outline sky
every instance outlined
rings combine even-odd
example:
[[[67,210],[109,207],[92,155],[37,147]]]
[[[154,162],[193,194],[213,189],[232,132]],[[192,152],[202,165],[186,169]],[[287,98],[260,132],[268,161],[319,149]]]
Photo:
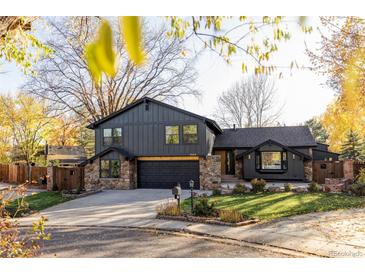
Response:
[[[326,107],[334,98],[334,91],[325,85],[326,78],[306,69],[296,70],[282,69],[283,78],[278,78],[278,73],[274,73],[271,77],[275,78],[277,94],[276,103],[278,107],[283,107],[279,122],[288,126],[300,124],[314,116],[320,115],[325,111]],[[246,56],[238,56],[234,58],[231,65],[226,64],[220,57],[206,49],[204,52],[197,57],[195,65],[198,73],[197,87],[203,95],[199,98],[191,97],[185,97],[179,106],[185,109],[204,116],[212,117],[216,106],[217,99],[221,93],[227,89],[243,77],[249,76],[242,73],[241,66],[241,60]],[[289,28],[292,38],[287,42],[280,44],[279,50],[270,61],[273,64],[281,66],[289,66],[294,59],[300,66],[310,66],[309,60],[305,53],[305,42],[309,48],[318,48],[320,39],[319,33],[317,29],[319,22],[318,18],[314,17],[309,17],[306,22],[314,28],[312,34],[305,34],[294,24],[289,24]],[[5,94],[10,93],[12,94],[19,89],[24,82],[25,78],[21,71],[13,64],[2,64],[1,69],[4,73],[0,74],[0,93]],[[190,41],[187,47],[194,55],[193,50],[200,49],[200,45],[195,41]],[[157,21],[151,17],[149,20]]]

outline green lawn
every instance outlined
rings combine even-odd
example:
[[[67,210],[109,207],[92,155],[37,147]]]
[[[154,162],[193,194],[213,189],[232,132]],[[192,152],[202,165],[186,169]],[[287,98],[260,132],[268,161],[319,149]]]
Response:
[[[210,202],[216,202],[216,209],[237,209],[246,216],[251,217],[258,218],[262,220],[270,220],[282,217],[297,215],[313,212],[329,211],[332,210],[350,208],[365,207],[365,197],[354,197],[341,194],[321,193],[304,193],[298,194],[290,192],[284,193],[270,193],[235,195],[212,196],[208,197]],[[183,209],[190,212],[190,199],[186,199],[182,204]]]
[[[29,205],[29,210],[38,211],[55,205],[61,203],[62,203],[67,201],[71,199],[69,198],[62,197],[62,194],[58,192],[40,192],[24,198],[25,200]],[[13,201],[7,206],[7,210],[13,215],[18,207],[18,203],[19,199]],[[21,212],[18,212],[18,216],[19,214]],[[26,211],[28,210],[23,210]]]

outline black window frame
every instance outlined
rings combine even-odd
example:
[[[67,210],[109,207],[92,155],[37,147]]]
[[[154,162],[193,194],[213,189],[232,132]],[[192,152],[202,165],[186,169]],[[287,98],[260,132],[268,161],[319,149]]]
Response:
[[[256,151],[255,156],[255,166],[256,170],[266,172],[275,172],[287,171],[288,169],[288,152],[286,151]],[[263,168],[262,163],[262,153],[266,153],[264,152],[279,152],[280,154],[281,159],[280,163],[280,169],[273,169]]]
[[[188,144],[188,145],[192,144],[192,145],[200,143],[199,142],[199,135],[198,133],[199,129],[198,124],[186,124],[182,125],[182,136],[183,144]],[[185,134],[184,131],[184,127],[186,127],[187,126],[195,126],[196,128],[196,134]],[[187,142],[185,139],[185,135],[196,135],[196,141],[194,142]]]
[[[123,130],[122,127],[117,127],[113,128],[105,128],[102,130],[103,144],[104,146],[117,145],[121,145],[122,143]],[[111,132],[111,136],[107,137],[105,137],[105,132],[106,130],[110,130]],[[106,138],[110,138],[111,142],[109,143],[105,142]],[[115,134],[118,131],[116,130],[120,130],[120,136]]]
[[[172,124],[174,125],[165,125],[164,128],[164,141],[165,145],[179,145],[180,143],[180,125]],[[169,135],[174,135],[178,137],[178,142],[176,143],[169,143],[167,142],[168,138],[167,137],[168,135],[171,136]],[[172,134],[167,134],[167,128],[169,127],[177,127],[178,131],[177,129],[177,134]]]
[[[99,177],[103,179],[112,179],[121,178],[121,161],[117,159],[100,159],[99,168]],[[114,162],[118,162],[118,164],[119,170],[118,168],[119,173],[118,176],[113,176],[113,167],[112,163]],[[102,169],[102,162],[108,162],[108,169]],[[103,171],[105,171],[107,170],[108,175],[106,176],[103,175]]]

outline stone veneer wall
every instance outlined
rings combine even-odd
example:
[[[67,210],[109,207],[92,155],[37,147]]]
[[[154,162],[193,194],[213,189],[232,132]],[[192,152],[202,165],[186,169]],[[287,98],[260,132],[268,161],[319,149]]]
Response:
[[[210,155],[206,157],[200,157],[199,159],[200,177],[200,189],[212,189],[214,184],[220,184],[221,182],[221,159],[220,155]]]
[[[310,161],[306,160],[308,161],[304,161],[304,176],[305,180],[311,182],[313,179],[313,163],[310,159]]]
[[[235,176],[240,179],[244,178],[243,177],[243,161],[242,157],[241,159],[236,159],[237,154],[238,154],[237,150],[234,150],[235,166]]]
[[[87,190],[94,189],[132,189],[136,188],[135,171],[136,170],[135,165],[135,160],[126,160],[121,156],[121,174],[120,178],[100,178],[100,159],[97,159],[90,163],[85,166],[85,174],[84,179],[85,183],[85,187]]]

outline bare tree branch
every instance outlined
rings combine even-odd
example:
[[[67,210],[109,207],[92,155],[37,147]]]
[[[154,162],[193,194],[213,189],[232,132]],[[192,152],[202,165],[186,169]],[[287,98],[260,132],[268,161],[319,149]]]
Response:
[[[230,127],[234,124],[240,127],[263,127],[272,125],[278,122],[281,113],[282,107],[277,108],[275,99],[276,95],[275,82],[271,80],[265,75],[258,76],[252,76],[249,78],[236,83],[228,90],[221,95],[218,99],[218,106],[214,116],[222,127]]]
[[[37,68],[37,76],[31,77],[23,89],[28,92],[50,101],[58,108],[73,112],[83,119],[92,122],[106,116],[132,102],[144,96],[148,96],[159,100],[178,101],[185,95],[199,96],[199,92],[194,86],[197,74],[193,66],[193,60],[182,55],[182,44],[177,39],[171,40],[167,38],[164,27],[154,31],[145,26],[144,45],[149,57],[147,64],[142,67],[136,67],[129,61],[123,44],[120,40],[120,30],[116,18],[111,18],[110,21],[116,34],[115,47],[120,60],[118,65],[117,74],[114,78],[104,77],[100,86],[94,86],[88,70],[84,56],[84,47],[92,38],[101,19],[93,17],[74,17],[56,21],[50,19],[51,33],[48,43],[55,51],[54,58],[41,61]]]

